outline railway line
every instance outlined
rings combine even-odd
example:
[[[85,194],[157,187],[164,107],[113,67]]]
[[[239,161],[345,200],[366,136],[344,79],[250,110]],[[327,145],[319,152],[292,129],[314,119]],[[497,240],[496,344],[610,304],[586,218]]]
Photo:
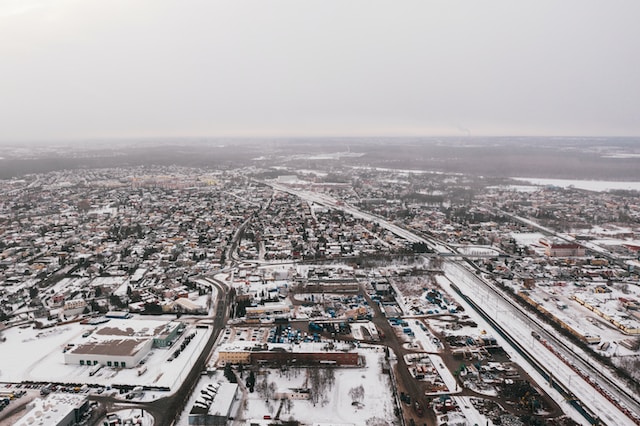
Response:
[[[587,376],[597,377],[600,381],[600,388],[596,389],[591,381],[583,380],[581,376],[576,374],[583,382],[585,389],[590,388],[600,394],[601,390],[611,397],[602,399],[599,411],[591,407],[595,402],[595,395],[590,402],[585,402],[586,398],[584,394],[578,406],[576,395],[568,393],[567,389],[571,388],[571,375],[547,374],[550,382],[590,424],[597,422],[616,426],[626,424],[638,424],[627,413],[640,413],[640,403],[635,396],[615,382],[610,376],[601,372],[602,365],[594,360],[589,360],[574,351],[567,342],[548,331],[536,318],[531,316],[518,304],[490,283],[480,277],[477,268],[469,259],[462,256],[453,248],[447,244],[415,231],[411,231],[377,216],[364,212],[336,200],[326,195],[297,190],[281,185],[262,182],[277,189],[329,208],[338,209],[359,218],[377,223],[384,228],[411,243],[422,243],[445,260],[445,265],[458,265],[466,280],[470,280],[475,288],[483,288],[497,300],[506,307],[506,311],[512,313],[531,330],[544,337],[547,342],[553,342],[558,348],[560,354],[574,359],[578,369],[585,372]],[[509,336],[509,341],[517,352],[527,353],[526,359],[532,359],[532,365],[539,365],[540,361],[525,347],[525,336]],[[562,362],[558,354],[546,350],[548,355],[552,355],[557,363]],[[488,315],[475,301],[473,306],[483,310],[479,314],[483,316]],[[467,263],[473,265],[473,269],[460,266]],[[623,404],[614,404],[611,399],[621,401]],[[489,323],[498,324],[493,317]],[[502,326],[495,331],[501,330],[506,334]],[[443,271],[447,276],[447,267]],[[564,369],[573,370],[564,365]],[[611,409],[618,413],[610,413]]]
[[[516,302],[504,296],[502,292],[473,273],[467,277],[472,281],[465,283],[467,287],[479,286],[489,292],[493,298],[506,305],[507,309],[496,310],[496,312],[505,312],[511,315],[510,322],[519,321],[526,325],[529,334],[539,336],[538,340],[546,342],[545,350],[551,353],[556,361],[552,364],[556,369],[555,374],[550,368],[546,367],[547,374],[542,374],[563,396],[568,401],[582,400],[580,404],[590,416],[584,416],[592,425],[601,423],[616,426],[624,424],[638,424],[637,413],[640,406],[633,395],[617,383],[608,375],[598,369],[598,364],[593,365],[580,354],[576,352],[573,346],[551,332],[537,319],[533,317]],[[508,331],[501,327],[502,331],[510,335],[510,340],[519,344],[511,346],[519,353],[523,351],[528,353],[527,358],[545,355],[539,350],[535,350],[536,354],[532,354],[535,348],[525,348],[525,336],[517,337],[515,327]],[[611,409],[605,409],[608,403],[612,405],[619,411],[616,416]],[[462,268],[467,272],[471,272],[461,264],[454,264],[458,268]],[[499,325],[497,320],[490,315],[492,324]],[[574,403],[570,404],[582,414],[581,409]],[[578,388],[578,378],[583,380],[580,384],[583,388]],[[594,404],[598,404],[599,410],[593,410]],[[549,351],[550,344],[554,347],[556,351]],[[567,394],[559,389],[572,390]],[[597,397],[596,393],[600,395],[607,403]],[[486,315],[485,309],[478,314]],[[475,300],[474,305],[482,309]],[[591,388],[594,392],[589,392],[586,388]],[[591,380],[584,379],[588,377],[595,378]],[[466,293],[466,299],[471,297]],[[594,386],[597,380],[598,386]],[[530,364],[535,367],[535,363]]]

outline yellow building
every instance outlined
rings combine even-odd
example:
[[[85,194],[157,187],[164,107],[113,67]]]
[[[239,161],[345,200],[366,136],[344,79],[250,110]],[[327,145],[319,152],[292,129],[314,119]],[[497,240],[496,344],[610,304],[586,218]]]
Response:
[[[250,364],[250,352],[248,351],[230,348],[231,349],[220,350],[219,353],[218,359],[220,363],[229,364]]]

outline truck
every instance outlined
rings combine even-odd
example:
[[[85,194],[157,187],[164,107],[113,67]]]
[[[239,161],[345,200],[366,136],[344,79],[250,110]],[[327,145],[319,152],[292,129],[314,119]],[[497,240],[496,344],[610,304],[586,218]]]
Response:
[[[96,364],[90,369],[89,374],[91,376],[93,376],[104,366],[100,364]]]
[[[122,421],[118,414],[114,413],[107,413],[106,419],[103,423],[104,426],[114,426],[121,425]]]
[[[47,384],[40,388],[40,394],[41,396],[45,396],[51,393],[51,389],[52,385],[51,384]]]
[[[138,397],[142,397],[144,394],[144,388],[141,386],[136,386],[127,394],[125,398],[130,400],[131,399]]]
[[[419,402],[415,401],[414,404],[414,409],[416,413],[419,417],[422,417],[424,414],[424,410]]]
[[[312,321],[313,322],[309,322],[309,331],[312,332],[316,331],[314,332],[322,331],[323,329],[321,326]]]

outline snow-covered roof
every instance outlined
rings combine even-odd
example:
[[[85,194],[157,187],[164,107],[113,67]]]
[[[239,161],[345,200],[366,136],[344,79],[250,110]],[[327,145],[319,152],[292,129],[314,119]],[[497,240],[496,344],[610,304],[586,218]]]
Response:
[[[78,355],[102,355],[125,356],[133,356],[141,350],[149,340],[149,338],[143,339],[111,339],[107,340],[90,342],[76,347],[69,352]]]
[[[124,356],[130,356],[135,354],[145,346],[149,339],[161,337],[170,333],[174,328],[179,326],[178,322],[172,321],[172,322],[152,320],[125,320],[113,319],[108,323],[100,327],[90,336],[88,341],[83,340],[72,349],[69,353],[86,355],[105,354]]]
[[[171,322],[154,320],[112,319],[109,323],[99,328],[96,331],[93,336],[98,339],[101,336],[115,336],[138,337],[154,337],[162,334],[165,329],[173,324],[177,326],[178,322]]]
[[[74,410],[81,407],[87,400],[86,395],[81,395],[62,393],[55,393],[50,395],[45,399],[37,398],[30,403],[31,410],[15,423],[18,426],[31,426],[35,425],[42,426],[56,426],[62,423],[69,414]]]
[[[174,305],[178,305],[185,309],[192,311],[204,308],[188,299],[183,297],[184,298],[179,298],[174,301]]]
[[[310,353],[316,352],[321,353],[326,353],[329,346],[324,342],[302,342],[295,344],[283,343],[255,344],[255,342],[241,342],[246,344],[234,343],[221,344],[218,351],[227,352],[247,352],[251,351],[256,352],[266,351],[281,352]],[[332,342],[333,345],[332,352],[339,352],[352,351],[353,348],[350,344],[337,342]]]
[[[111,276],[107,277],[97,277],[92,280],[90,284],[93,287],[101,286],[110,287],[120,286],[124,283],[128,281],[128,278],[124,276]]]
[[[232,404],[234,400],[238,387],[238,385],[233,383],[222,383],[217,392],[213,401],[209,409],[209,414],[214,415],[227,415]]]

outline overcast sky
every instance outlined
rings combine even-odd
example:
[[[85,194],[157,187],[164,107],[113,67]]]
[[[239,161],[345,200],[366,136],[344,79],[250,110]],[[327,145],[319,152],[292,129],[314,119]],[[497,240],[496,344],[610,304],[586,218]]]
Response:
[[[538,0],[407,1],[339,0],[244,1],[240,0],[0,0],[0,141],[125,137],[224,136],[555,135],[640,135],[640,1]]]

